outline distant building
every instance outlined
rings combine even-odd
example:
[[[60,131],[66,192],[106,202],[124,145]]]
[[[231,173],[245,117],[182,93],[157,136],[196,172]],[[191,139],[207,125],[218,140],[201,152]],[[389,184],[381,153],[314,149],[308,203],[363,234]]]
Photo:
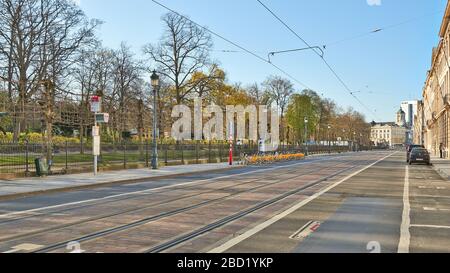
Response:
[[[399,145],[404,145],[406,142],[406,137],[408,129],[406,127],[400,126],[396,122],[391,122],[377,123],[373,122],[371,129],[371,140],[374,145],[377,146],[391,147]]]
[[[406,120],[406,126],[411,129],[414,128],[415,123],[414,119],[415,115],[417,115],[419,101],[415,100],[413,101],[405,101],[401,103],[401,109],[405,112]]]
[[[401,108],[397,113],[396,125],[400,127],[405,127],[405,128],[407,127],[406,120],[406,114]]]
[[[415,121],[415,117],[417,114],[419,101],[415,100],[416,101],[405,101],[401,103],[401,109],[405,112],[406,124],[407,129],[408,127],[407,138],[407,143],[410,144],[414,142],[414,137]]]

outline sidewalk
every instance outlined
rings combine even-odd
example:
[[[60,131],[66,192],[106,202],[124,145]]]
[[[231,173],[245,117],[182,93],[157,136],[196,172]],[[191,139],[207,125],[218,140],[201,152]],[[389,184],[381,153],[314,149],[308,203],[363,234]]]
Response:
[[[226,163],[218,163],[216,164],[184,165],[178,166],[171,166],[165,167],[159,170],[143,169],[138,169],[115,171],[100,173],[96,176],[92,174],[77,174],[45,177],[41,178],[36,178],[19,179],[12,181],[0,180],[0,200],[3,200],[22,197],[55,192],[86,189],[94,187],[105,186],[116,184],[121,184],[141,182],[146,181],[152,178],[162,178],[175,176],[185,174],[200,173],[235,168],[240,166],[230,166]]]
[[[450,181],[450,160],[446,159],[441,159],[437,157],[432,157],[431,162],[432,160],[433,166],[433,168],[444,178]]]

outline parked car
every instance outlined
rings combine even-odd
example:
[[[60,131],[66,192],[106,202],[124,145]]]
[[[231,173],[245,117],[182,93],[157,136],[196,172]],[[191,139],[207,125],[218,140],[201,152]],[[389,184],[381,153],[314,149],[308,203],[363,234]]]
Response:
[[[410,152],[409,163],[411,165],[415,163],[424,163],[428,165],[431,165],[430,155],[428,151],[424,148],[415,148]]]
[[[425,149],[426,148],[422,145],[409,145],[407,148],[407,163],[409,163],[410,155],[411,151],[416,148],[421,148]]]

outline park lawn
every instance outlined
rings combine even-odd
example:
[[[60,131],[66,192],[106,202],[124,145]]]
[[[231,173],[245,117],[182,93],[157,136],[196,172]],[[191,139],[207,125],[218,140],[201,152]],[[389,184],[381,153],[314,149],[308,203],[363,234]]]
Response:
[[[126,160],[128,162],[145,162],[146,158],[146,153],[141,154],[139,151],[128,152],[125,154],[120,151],[116,152],[104,152],[101,157],[101,161],[107,164],[109,162],[118,162]],[[26,159],[24,155],[8,155],[2,154],[0,157],[0,166],[6,167],[9,166],[26,165]],[[190,150],[185,151],[177,150],[169,150],[167,153],[167,160],[181,160],[182,157],[187,160],[196,158],[196,151]],[[91,162],[94,157],[90,154],[77,154],[71,153],[67,155],[67,163],[70,164]],[[66,164],[66,153],[58,153],[53,156],[54,164]],[[28,157],[28,164],[34,164],[34,159],[41,155],[36,154],[30,154]],[[198,154],[200,158],[208,158],[208,150],[199,150]],[[158,152],[160,160],[164,160],[166,155],[166,151],[162,150]],[[219,156],[219,150],[211,150],[211,157]],[[152,152],[148,152],[148,157],[150,161]],[[225,157],[226,155],[224,150],[221,155]]]

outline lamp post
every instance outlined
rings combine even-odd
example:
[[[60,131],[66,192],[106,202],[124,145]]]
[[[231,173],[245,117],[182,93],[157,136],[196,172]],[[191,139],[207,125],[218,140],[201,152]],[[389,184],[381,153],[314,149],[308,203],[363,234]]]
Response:
[[[328,125],[327,128],[327,134],[328,142],[329,154],[331,154],[331,140],[330,135],[331,125]]]
[[[309,122],[307,117],[305,117],[304,120],[304,124],[305,124],[304,128],[304,132],[305,146],[305,156],[308,156],[308,142],[307,137],[308,139],[308,132],[307,134],[308,128],[308,122]]]
[[[363,135],[364,134],[360,133],[359,146],[359,151],[361,152],[362,151],[363,139]]]
[[[152,151],[153,149],[152,156],[152,169],[156,170],[157,168],[158,170],[158,166],[157,135],[158,131],[157,126],[158,119],[157,114],[157,94],[159,87],[159,77],[154,70],[151,76],[151,83],[153,90],[153,136]]]
[[[348,140],[346,140],[346,130],[344,129],[342,130],[343,136],[342,142],[343,141],[342,145],[345,146],[345,142],[347,141],[347,145],[348,149],[350,149],[350,145]]]

